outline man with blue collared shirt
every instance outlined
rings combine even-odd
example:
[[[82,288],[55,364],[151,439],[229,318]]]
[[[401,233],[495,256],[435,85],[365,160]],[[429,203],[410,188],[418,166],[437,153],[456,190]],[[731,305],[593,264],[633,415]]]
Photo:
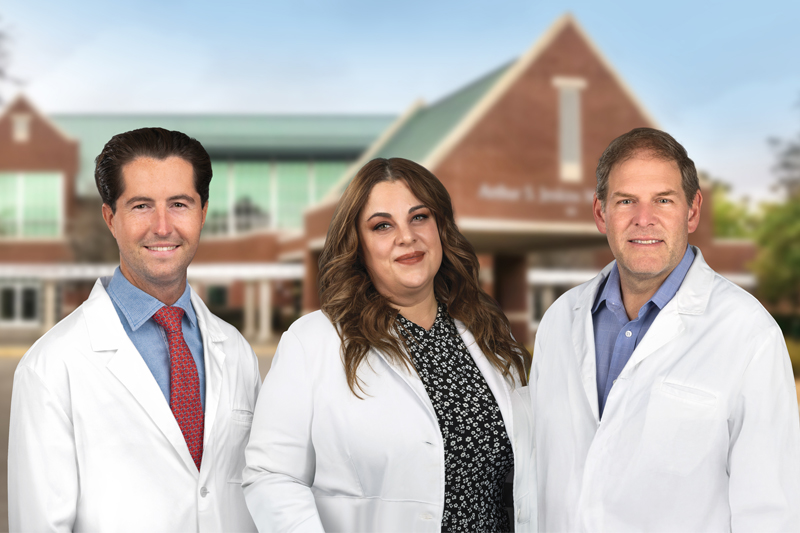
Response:
[[[530,381],[534,415],[540,531],[797,531],[800,527],[800,422],[791,367],[781,331],[766,310],[750,295],[714,272],[705,262],[699,249],[688,245],[688,235],[697,229],[703,200],[695,167],[684,148],[665,132],[640,127],[614,140],[599,159],[593,212],[597,228],[606,235],[615,260],[594,279],[565,293],[545,314],[537,331]]]
[[[95,179],[103,201],[102,216],[120,248],[120,265],[113,276],[98,280],[88,300],[41,338],[21,360],[14,377],[9,444],[9,523],[11,531],[255,531],[240,484],[254,406],[261,383],[256,356],[236,329],[213,316],[187,283],[187,268],[195,254],[206,215],[212,170],[209,156],[200,143],[182,133],[158,128],[146,128],[115,135],[96,159]]]

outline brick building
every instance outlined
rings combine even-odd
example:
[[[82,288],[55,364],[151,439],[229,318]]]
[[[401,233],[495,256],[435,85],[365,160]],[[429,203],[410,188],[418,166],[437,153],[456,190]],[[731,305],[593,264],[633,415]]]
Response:
[[[562,291],[591,277],[612,258],[603,237],[595,227],[591,213],[595,164],[610,140],[637,126],[658,126],[571,15],[559,19],[524,55],[432,104],[416,103],[400,116],[42,116],[22,97],[9,105],[0,118],[0,335],[25,328],[37,335],[81,301],[89,278],[110,268],[107,264],[86,265],[87,261],[113,262],[115,249],[102,230],[92,175],[94,158],[112,134],[151,124],[181,130],[201,141],[212,156],[214,168],[208,217],[200,248],[189,274],[194,288],[225,317],[226,309],[249,337],[265,337],[282,324],[279,318],[318,308],[316,280],[318,258],[336,202],[358,168],[373,157],[405,157],[421,163],[437,175],[451,193],[459,227],[480,253],[482,281],[510,317],[516,338],[529,340],[544,310]],[[699,246],[711,266],[744,286],[754,284],[743,265],[755,255],[751,243],[719,241],[712,236],[711,199],[707,193],[701,225],[689,241]],[[88,238],[92,244],[106,238],[100,252],[80,245]],[[94,220],[98,221],[90,232],[78,220]]]

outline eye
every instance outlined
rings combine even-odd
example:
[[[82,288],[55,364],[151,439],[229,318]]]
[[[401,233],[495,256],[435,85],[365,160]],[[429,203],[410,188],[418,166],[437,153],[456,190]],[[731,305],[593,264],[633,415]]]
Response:
[[[661,198],[657,200],[657,202],[663,204],[667,204],[672,202],[672,200],[668,198]]]
[[[412,220],[417,221],[425,220],[425,219],[429,218],[429,215],[420,213],[422,214],[418,214],[413,217]]]
[[[181,208],[182,207],[186,207],[186,204],[180,202],[176,202],[172,205],[175,207]]]
[[[139,210],[143,209],[147,207],[147,204],[137,204],[133,206],[134,211],[135,210]]]
[[[376,231],[382,230],[391,227],[389,226],[391,225],[386,222],[380,222],[373,227],[373,230]]]
[[[629,205],[633,203],[634,202],[630,199],[622,199],[624,200],[620,200],[618,203],[622,205]]]

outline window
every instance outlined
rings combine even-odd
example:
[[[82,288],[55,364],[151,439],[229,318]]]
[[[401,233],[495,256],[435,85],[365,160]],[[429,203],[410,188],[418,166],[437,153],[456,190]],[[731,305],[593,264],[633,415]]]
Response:
[[[578,182],[582,181],[581,144],[581,108],[580,93],[586,86],[586,81],[580,78],[564,77],[554,77],[553,84],[559,91],[559,145],[560,179],[566,182]]]
[[[15,143],[27,143],[30,139],[30,131],[31,115],[27,113],[16,113],[11,116],[12,126],[12,137]]]
[[[259,161],[218,161],[212,162],[213,176],[209,192],[209,204],[204,231],[204,235],[230,235],[241,234],[261,229],[294,229],[302,227],[304,208],[324,197],[349,165],[341,161],[316,161],[304,160],[271,162]]]
[[[0,326],[38,325],[41,313],[40,288],[35,282],[21,282],[3,282],[0,286]]]
[[[54,173],[0,173],[0,238],[45,238],[60,237],[62,233],[63,218],[62,209],[62,175]]]

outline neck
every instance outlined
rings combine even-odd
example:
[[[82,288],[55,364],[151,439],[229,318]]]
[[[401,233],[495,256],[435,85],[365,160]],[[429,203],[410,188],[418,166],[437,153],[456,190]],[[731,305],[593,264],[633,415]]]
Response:
[[[158,284],[152,283],[133,275],[123,264],[120,264],[120,270],[124,277],[133,285],[166,305],[172,306],[184,293],[186,286],[186,276],[167,284]]]
[[[397,302],[390,299],[390,304],[400,312],[405,318],[414,323],[427,330],[431,328],[435,321],[438,305],[432,290],[428,295],[417,301],[411,301]]]
[[[668,274],[655,280],[651,279],[647,280],[638,280],[628,275],[626,275],[620,269],[620,289],[623,302],[629,321],[637,318],[641,307],[654,295],[665,280]]]

